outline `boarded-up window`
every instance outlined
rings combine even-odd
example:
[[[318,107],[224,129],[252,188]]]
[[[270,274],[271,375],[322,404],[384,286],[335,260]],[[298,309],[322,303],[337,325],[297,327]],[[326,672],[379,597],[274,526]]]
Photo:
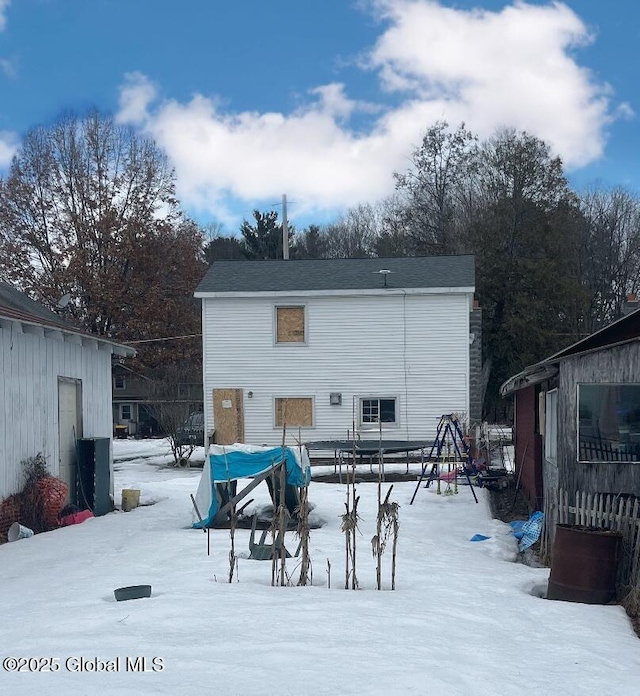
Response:
[[[305,343],[305,327],[304,306],[296,306],[294,307],[276,307],[276,343]]]
[[[282,427],[286,423],[287,428],[292,427],[313,427],[313,402],[312,398],[275,398],[275,409],[276,413],[275,422],[275,427]]]

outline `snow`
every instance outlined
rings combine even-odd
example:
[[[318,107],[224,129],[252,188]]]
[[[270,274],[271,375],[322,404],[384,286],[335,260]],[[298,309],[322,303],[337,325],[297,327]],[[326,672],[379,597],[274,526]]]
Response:
[[[332,695],[353,694],[506,695],[537,694],[552,695],[637,693],[640,676],[640,645],[622,608],[549,601],[541,597],[550,571],[515,563],[516,545],[507,525],[491,518],[485,491],[478,489],[480,504],[476,505],[466,486],[456,496],[437,496],[434,489],[420,489],[412,506],[413,483],[395,483],[391,497],[400,503],[400,534],[396,592],[389,590],[389,557],[385,563],[385,591],[374,590],[375,568],[369,543],[375,527],[376,484],[359,483],[361,526],[357,572],[361,590],[344,591],[344,538],[339,529],[345,499],[344,486],[312,482],[310,492],[315,516],[325,519],[325,526],[311,532],[313,587],[271,587],[271,563],[248,560],[249,529],[236,531],[236,548],[240,553],[238,582],[228,583],[229,530],[210,530],[211,555],[207,557],[207,534],[191,528],[192,514],[189,494],[196,491],[201,470],[170,468],[168,448],[163,441],[114,441],[117,502],[123,488],[140,488],[142,506],[126,514],[120,511],[76,525],[0,546],[0,641],[2,657],[60,658],[58,672],[0,672],[0,694],[203,694],[261,696],[273,694]],[[151,584],[154,592],[150,598],[116,603],[112,590],[134,584]],[[146,657],[146,673],[127,670],[126,658]],[[266,485],[254,490],[252,508],[269,502]],[[118,658],[118,672],[95,672],[90,668]],[[476,532],[492,537],[485,542],[468,542]],[[162,670],[153,671],[152,658],[162,658]],[[331,563],[331,589],[327,588],[327,558]],[[295,549],[297,542],[292,533],[285,543]],[[293,572],[296,559],[288,559],[288,569]]]

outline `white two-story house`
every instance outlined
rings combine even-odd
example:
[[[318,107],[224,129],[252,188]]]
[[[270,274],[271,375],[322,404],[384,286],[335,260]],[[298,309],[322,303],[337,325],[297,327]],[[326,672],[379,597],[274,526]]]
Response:
[[[440,416],[454,412],[468,418],[470,406],[470,354],[481,342],[470,328],[474,288],[474,260],[471,255],[438,257],[247,261],[215,261],[195,292],[202,302],[204,408],[206,432],[219,443],[277,444],[281,441],[283,424],[287,429],[287,443],[342,439],[353,435],[380,437],[391,440],[433,439]]]

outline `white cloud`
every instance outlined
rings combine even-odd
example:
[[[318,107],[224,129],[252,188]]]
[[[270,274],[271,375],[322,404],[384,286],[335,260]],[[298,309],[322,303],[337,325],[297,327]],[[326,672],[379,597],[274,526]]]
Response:
[[[4,30],[6,23],[6,13],[7,9],[10,4],[11,0],[0,0],[0,31]]]
[[[380,76],[381,104],[363,104],[349,98],[346,87],[338,83],[313,87],[304,106],[291,113],[224,112],[214,100],[197,94],[186,104],[173,100],[157,101],[157,91],[143,74],[129,75],[121,93],[120,119],[143,128],[163,146],[177,169],[179,194],[184,204],[206,210],[220,218],[226,216],[225,203],[230,197],[246,201],[248,208],[285,192],[297,203],[296,212],[333,210],[382,197],[393,190],[392,171],[406,169],[409,154],[428,126],[445,117],[453,126],[464,120],[471,130],[486,138],[502,125],[526,130],[546,140],[571,169],[583,166],[603,155],[606,128],[614,117],[610,89],[576,61],[575,49],[593,40],[585,24],[571,9],[560,3],[542,6],[517,2],[497,12],[453,9],[428,0],[370,0],[383,28],[378,40],[362,61],[362,67]],[[370,127],[366,132],[350,127],[353,117],[368,112]],[[396,103],[393,107],[381,107],[391,99]]]
[[[120,88],[119,107],[117,118],[119,122],[134,125],[141,125],[146,121],[149,106],[153,102],[157,95],[156,89],[152,82],[144,75],[138,72],[125,74],[125,84]]]
[[[370,66],[381,71],[384,86],[390,90],[412,91],[413,97],[427,103],[444,98],[448,105],[447,112],[462,116],[472,129],[483,136],[490,135],[497,125],[506,125],[533,133],[545,140],[562,156],[569,167],[579,167],[599,157],[604,147],[603,129],[610,120],[608,87],[598,84],[588,70],[579,66],[572,54],[572,48],[588,44],[592,38],[586,26],[573,11],[563,4],[540,6],[517,3],[498,12],[481,10],[463,11],[446,8],[435,2],[414,2],[410,0],[380,1],[377,6],[383,17],[391,23],[370,54]]]
[[[0,70],[6,77],[11,78],[16,78],[18,73],[15,65],[13,61],[6,59],[0,58]]]
[[[7,168],[17,151],[19,143],[17,134],[6,131],[0,131],[0,170]]]

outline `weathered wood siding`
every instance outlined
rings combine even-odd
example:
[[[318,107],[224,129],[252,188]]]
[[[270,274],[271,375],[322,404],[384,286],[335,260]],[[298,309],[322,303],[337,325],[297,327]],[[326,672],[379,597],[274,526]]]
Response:
[[[577,448],[577,383],[640,383],[640,342],[628,344],[566,359],[560,363],[560,380],[558,400],[558,452],[559,486],[568,491],[583,491],[587,493],[623,493],[640,495],[640,463],[578,463]]]
[[[22,488],[21,460],[41,452],[46,456],[51,472],[57,475],[59,464],[58,404],[58,377],[76,378],[82,382],[83,437],[111,437],[112,428],[111,405],[111,354],[109,348],[99,347],[96,341],[64,336],[58,332],[34,328],[35,333],[23,333],[17,322],[5,322],[0,329],[0,500]]]
[[[261,297],[207,298],[203,300],[204,379],[206,428],[209,432],[214,426],[211,394],[215,388],[242,388],[244,395],[245,442],[256,444],[278,444],[282,431],[275,426],[275,397],[312,397],[314,406],[313,427],[301,428],[302,440],[344,439],[351,430],[354,397],[396,397],[399,422],[395,428],[385,426],[384,437],[388,439],[433,438],[441,414],[469,411],[469,329],[470,297],[465,293],[420,295],[395,292],[378,296]],[[305,344],[276,344],[274,334],[274,305],[305,305],[307,334]],[[331,392],[342,394],[342,405],[330,405]],[[293,444],[293,432],[288,439]]]

